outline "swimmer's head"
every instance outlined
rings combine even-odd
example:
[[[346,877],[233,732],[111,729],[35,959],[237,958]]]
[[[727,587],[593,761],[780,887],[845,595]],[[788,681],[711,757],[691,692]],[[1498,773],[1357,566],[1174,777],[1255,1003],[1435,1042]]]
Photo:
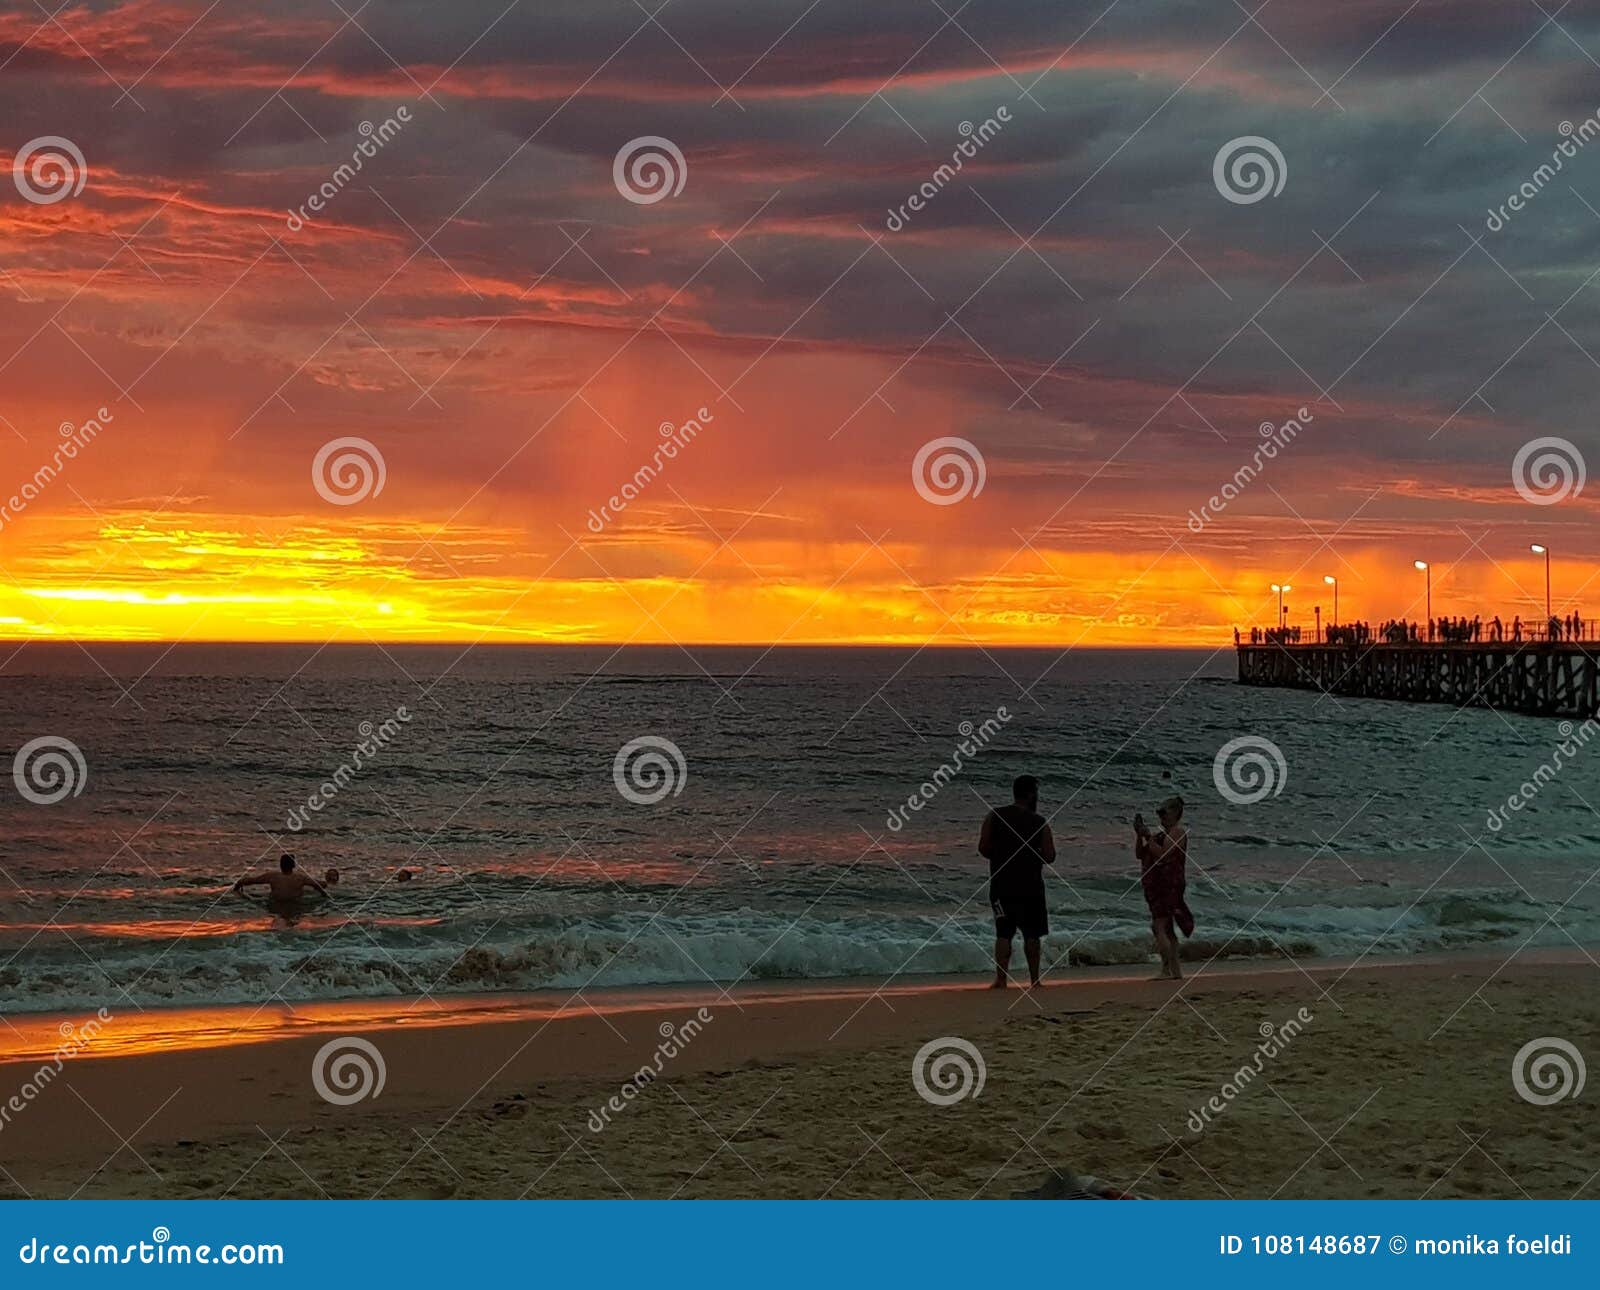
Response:
[[[292,854],[284,853],[280,858],[280,868],[282,872],[287,873],[291,872],[295,867],[295,860]]]
[[[334,885],[338,883],[339,879],[339,872],[337,868],[329,868],[325,875],[324,882],[328,885]]]

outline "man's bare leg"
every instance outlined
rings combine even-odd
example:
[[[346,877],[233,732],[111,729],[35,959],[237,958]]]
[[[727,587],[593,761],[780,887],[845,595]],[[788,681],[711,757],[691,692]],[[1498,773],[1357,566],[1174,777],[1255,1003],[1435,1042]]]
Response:
[[[995,943],[995,952],[996,976],[990,988],[997,989],[1005,989],[1009,983],[1008,970],[1012,949],[1012,941],[1008,938],[1003,939],[997,936]]]
[[[1041,984],[1041,941],[1037,939],[1025,939],[1024,944],[1025,955],[1028,966],[1030,977],[1030,985],[1036,987]]]

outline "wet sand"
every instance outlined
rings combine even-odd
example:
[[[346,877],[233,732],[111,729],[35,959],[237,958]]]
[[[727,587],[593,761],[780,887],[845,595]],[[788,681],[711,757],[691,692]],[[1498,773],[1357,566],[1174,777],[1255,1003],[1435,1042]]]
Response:
[[[1122,1190],[1159,1197],[1600,1197],[1592,1090],[1542,1106],[1523,1099],[1512,1083],[1513,1058],[1531,1039],[1562,1038],[1590,1060],[1600,1056],[1595,960],[1577,950],[1492,958],[1214,966],[1176,988],[1109,971],[1064,973],[1043,992],[989,992],[970,982],[816,985],[788,990],[691,991],[487,1001],[453,1014],[370,1002],[297,1010],[238,1044],[215,1014],[150,1014],[68,1060],[41,1080],[39,1056],[0,1065],[0,1103],[26,1085],[33,1093],[0,1123],[0,1194],[37,1196],[550,1197],[684,1196],[989,1197],[1060,1193],[1069,1174],[1091,1174]],[[349,1062],[324,1070],[323,1085],[336,1097],[355,1092],[381,1061],[381,1092],[338,1106],[318,1094],[312,1068],[323,1046],[354,1036],[378,1054],[343,1043]],[[47,1020],[21,1019],[10,1048],[37,1054]]]

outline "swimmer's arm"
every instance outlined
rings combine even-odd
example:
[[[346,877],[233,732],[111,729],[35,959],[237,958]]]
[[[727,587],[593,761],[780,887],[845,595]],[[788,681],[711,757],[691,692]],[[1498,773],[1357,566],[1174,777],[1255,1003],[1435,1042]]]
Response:
[[[1041,837],[1040,854],[1044,863],[1053,865],[1056,859],[1056,850],[1052,832],[1047,824],[1043,828]]]
[[[262,873],[236,881],[231,889],[236,892],[242,892],[244,888],[249,886],[267,884],[271,881],[268,874]]]
[[[323,897],[331,899],[331,894],[325,886],[319,881],[311,877],[307,876],[307,882],[320,893]]]

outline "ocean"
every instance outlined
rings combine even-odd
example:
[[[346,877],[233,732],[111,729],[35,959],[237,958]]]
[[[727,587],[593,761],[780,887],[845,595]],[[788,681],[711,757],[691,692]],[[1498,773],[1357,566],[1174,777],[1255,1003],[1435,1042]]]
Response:
[[[0,658],[0,730],[10,779],[0,782],[0,1013],[482,994],[503,991],[983,973],[992,949],[985,868],[975,844],[986,806],[1006,801],[1016,773],[1037,774],[1058,845],[1046,959],[1069,965],[1154,963],[1128,821],[1175,791],[1186,798],[1196,935],[1186,952],[1201,959],[1392,955],[1600,943],[1600,819],[1590,807],[1600,744],[1536,781],[1564,734],[1555,720],[1238,687],[1231,650],[1109,650],[175,645],[27,644]],[[285,918],[229,884],[289,850],[309,873],[340,870],[333,898]]]

